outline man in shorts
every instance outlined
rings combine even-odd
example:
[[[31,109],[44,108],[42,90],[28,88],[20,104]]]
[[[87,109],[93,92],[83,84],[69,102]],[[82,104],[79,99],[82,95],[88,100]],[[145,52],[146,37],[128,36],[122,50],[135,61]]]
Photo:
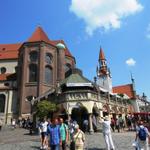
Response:
[[[47,123],[46,118],[44,118],[42,122],[40,124],[41,140],[41,149],[46,149],[48,147],[47,142],[47,129],[48,121]]]

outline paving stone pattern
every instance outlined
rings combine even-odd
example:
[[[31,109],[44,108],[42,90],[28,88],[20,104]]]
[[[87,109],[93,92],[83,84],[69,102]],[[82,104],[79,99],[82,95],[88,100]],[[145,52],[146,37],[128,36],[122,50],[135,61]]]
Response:
[[[39,135],[30,135],[28,134],[28,130],[22,129],[17,129],[13,130],[10,128],[6,128],[8,129],[2,129],[4,130],[0,132],[0,150],[38,150],[40,146],[40,144]],[[115,144],[116,148],[116,150],[134,150],[134,149],[131,145],[135,137],[135,133],[133,132],[124,132],[120,133],[113,133],[113,140]],[[95,133],[91,135],[90,134],[86,134],[86,138],[85,149],[88,150],[105,150],[105,144],[102,133]]]

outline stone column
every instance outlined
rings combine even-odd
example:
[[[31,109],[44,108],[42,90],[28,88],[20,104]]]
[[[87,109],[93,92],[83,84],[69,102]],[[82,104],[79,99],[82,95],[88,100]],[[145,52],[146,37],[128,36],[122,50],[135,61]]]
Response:
[[[92,117],[92,113],[90,113],[89,116],[89,132],[92,134],[94,132],[93,127]]]

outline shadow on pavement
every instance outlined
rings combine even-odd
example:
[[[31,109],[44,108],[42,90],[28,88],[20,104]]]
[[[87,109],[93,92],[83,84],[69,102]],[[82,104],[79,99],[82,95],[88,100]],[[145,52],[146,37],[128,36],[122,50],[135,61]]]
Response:
[[[86,148],[86,150],[107,150],[104,148],[97,148],[93,147],[95,148]]]
[[[32,134],[28,132],[29,133],[24,133],[24,135],[34,136],[38,136],[38,134],[36,133],[32,133]]]
[[[41,148],[38,146],[29,146],[33,149],[38,149],[39,150]]]

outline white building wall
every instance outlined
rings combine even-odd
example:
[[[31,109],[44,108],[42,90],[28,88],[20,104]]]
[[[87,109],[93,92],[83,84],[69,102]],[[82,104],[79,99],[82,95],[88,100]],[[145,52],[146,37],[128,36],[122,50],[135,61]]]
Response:
[[[138,100],[131,100],[131,102],[135,112],[140,112]]]
[[[6,69],[6,73],[15,73],[15,68],[17,65],[17,60],[1,60],[0,63],[0,68],[5,67]],[[0,73],[1,73],[1,72],[0,71]]]
[[[4,90],[6,89],[2,90],[1,89],[0,94],[4,94],[5,96],[5,108],[4,113],[0,113],[0,118],[4,119],[3,120],[3,123],[10,124],[11,122],[11,118],[15,117],[15,115],[17,111],[17,91],[13,90]],[[2,86],[2,82],[0,85]]]
[[[99,86],[103,88],[109,92],[112,92],[112,82],[111,78],[107,76],[102,76],[104,77],[99,77],[97,83]]]

